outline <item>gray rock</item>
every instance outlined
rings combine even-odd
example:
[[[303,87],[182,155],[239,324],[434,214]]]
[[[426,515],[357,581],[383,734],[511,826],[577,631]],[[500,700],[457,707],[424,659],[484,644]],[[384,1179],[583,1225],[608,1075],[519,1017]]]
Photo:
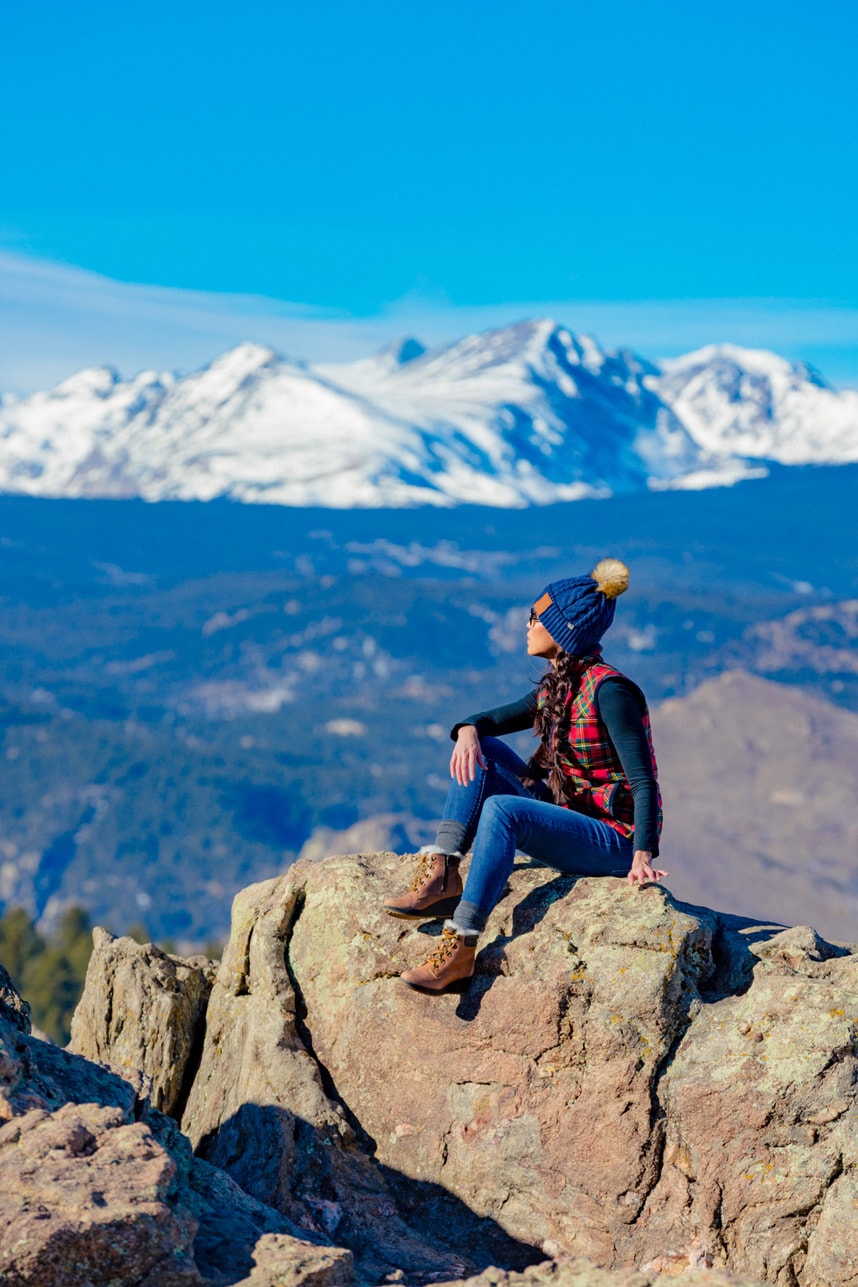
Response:
[[[662,1272],[655,1270],[606,1270],[583,1258],[547,1262],[530,1268],[521,1273],[508,1273],[492,1268],[477,1276],[457,1283],[438,1284],[438,1287],[538,1287],[663,1287],[681,1277],[683,1287],[762,1287],[761,1280],[741,1277],[709,1268],[689,1266],[687,1257],[683,1266],[681,1256],[675,1256],[675,1263]]]
[[[180,1113],[186,1093],[185,1074],[192,1067],[197,1044],[201,1041],[205,1011],[216,967],[204,957],[185,959],[170,955],[152,944],[140,945],[129,937],[116,937],[96,926],[83,995],[73,1017],[69,1049],[92,1060],[108,1062],[119,1071],[134,1069],[150,1078],[152,1105],[171,1116]]]
[[[192,1248],[196,1222],[175,1200],[176,1165],[145,1122],[126,1121],[121,1109],[95,1105],[67,1104],[53,1112],[33,1109],[0,1129],[0,1280],[11,1287],[26,1283],[47,1287],[67,1287],[72,1269],[76,1281],[88,1283],[157,1283],[162,1287],[196,1287],[203,1282],[194,1262]]]
[[[281,1214],[255,1200],[226,1175],[197,1158],[173,1121],[156,1110],[140,1094],[147,1080],[138,1074],[126,1079],[79,1056],[31,1038],[0,1017],[0,1281],[4,1287],[68,1287],[72,1282],[94,1287],[225,1287],[251,1274],[258,1242],[268,1234],[280,1239],[260,1252],[273,1276],[276,1261],[290,1283],[312,1285],[336,1261],[343,1282],[350,1281],[350,1253],[323,1245],[324,1239],[305,1235]]]
[[[234,901],[232,934],[218,972],[208,1010],[204,1051],[181,1124],[202,1156],[225,1170],[253,1195],[287,1214],[299,1228],[326,1236],[355,1250],[361,1281],[378,1284],[390,1274],[403,1270],[411,1283],[462,1274],[472,1263],[433,1236],[431,1225],[417,1232],[402,1216],[382,1168],[371,1158],[371,1146],[325,1081],[325,1073],[307,1045],[285,954],[294,920],[301,911],[301,879],[269,881],[243,891]]]
[[[265,1234],[257,1243],[254,1250],[254,1268],[236,1287],[344,1287],[354,1281],[352,1258],[349,1252],[340,1248],[318,1248],[284,1234]]]
[[[31,1029],[31,1016],[29,1003],[20,996],[7,970],[0,964],[0,1016],[24,1033],[29,1033]]]

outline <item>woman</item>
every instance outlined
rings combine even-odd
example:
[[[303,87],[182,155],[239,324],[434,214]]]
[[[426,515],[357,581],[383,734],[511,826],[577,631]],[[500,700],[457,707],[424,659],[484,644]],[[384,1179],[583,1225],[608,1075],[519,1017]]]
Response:
[[[551,583],[533,605],[527,631],[527,655],[545,658],[550,666],[537,689],[513,704],[470,716],[451,730],[456,743],[450,763],[452,782],[435,843],[424,850],[409,892],[386,902],[383,909],[393,915],[425,919],[448,916],[438,945],[423,964],[401,975],[404,982],[423,991],[438,992],[473,975],[477,940],[504,889],[518,848],[548,866],[570,874],[626,876],[632,886],[662,879],[669,873],[654,867],[663,817],[647,707],[640,688],[601,659],[601,637],[613,621],[616,597],[628,587],[628,568],[617,559],[603,559],[589,575]],[[497,737],[531,727],[540,738],[539,748],[527,765]],[[473,854],[464,890],[458,862],[473,844]]]

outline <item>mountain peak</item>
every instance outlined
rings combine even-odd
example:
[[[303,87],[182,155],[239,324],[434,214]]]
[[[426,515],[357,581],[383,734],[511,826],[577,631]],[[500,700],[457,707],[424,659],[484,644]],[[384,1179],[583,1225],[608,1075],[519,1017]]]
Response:
[[[271,348],[247,340],[217,358],[203,371],[242,379],[267,369],[271,370],[277,365],[279,360],[276,353]]]
[[[668,403],[702,449],[714,456],[778,461],[783,464],[834,463],[856,459],[858,452],[858,393],[835,393],[813,369],[765,350],[749,349],[722,342],[661,363],[661,373],[650,386]]]
[[[103,398],[108,397],[120,381],[119,373],[113,368],[108,366],[97,366],[79,371],[55,387],[53,394],[70,397],[89,397]]]
[[[396,366],[402,366],[423,356],[428,350],[416,337],[408,336],[393,342],[379,351],[377,357],[382,358],[389,358]]]
[[[828,388],[827,382],[814,368],[802,362],[795,362],[767,350],[753,349],[725,342],[708,345],[677,358],[663,361],[660,366],[666,375],[706,368],[736,371],[769,380],[809,382],[819,388]]]

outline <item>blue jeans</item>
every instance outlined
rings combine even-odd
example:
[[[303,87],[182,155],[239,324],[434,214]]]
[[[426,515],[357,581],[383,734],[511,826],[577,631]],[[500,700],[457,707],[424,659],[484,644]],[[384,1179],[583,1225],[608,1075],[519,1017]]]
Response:
[[[633,842],[603,821],[550,802],[546,788],[540,783],[530,790],[520,781],[527,772],[526,764],[500,740],[488,736],[480,740],[488,768],[478,768],[474,781],[464,787],[452,782],[438,834],[440,844],[445,834],[461,836],[456,848],[463,852],[473,843],[473,855],[462,898],[455,916],[457,926],[475,932],[481,930],[501,895],[512,870],[516,849],[521,849],[537,861],[565,873],[588,876],[627,876],[633,856]]]

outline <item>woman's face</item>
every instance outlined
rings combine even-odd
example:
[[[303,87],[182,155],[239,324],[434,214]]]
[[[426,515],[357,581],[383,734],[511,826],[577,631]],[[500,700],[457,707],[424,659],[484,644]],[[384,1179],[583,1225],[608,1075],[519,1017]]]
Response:
[[[527,629],[527,652],[529,656],[540,657],[552,661],[557,657],[561,650],[548,631],[537,618],[535,613],[532,609]]]

